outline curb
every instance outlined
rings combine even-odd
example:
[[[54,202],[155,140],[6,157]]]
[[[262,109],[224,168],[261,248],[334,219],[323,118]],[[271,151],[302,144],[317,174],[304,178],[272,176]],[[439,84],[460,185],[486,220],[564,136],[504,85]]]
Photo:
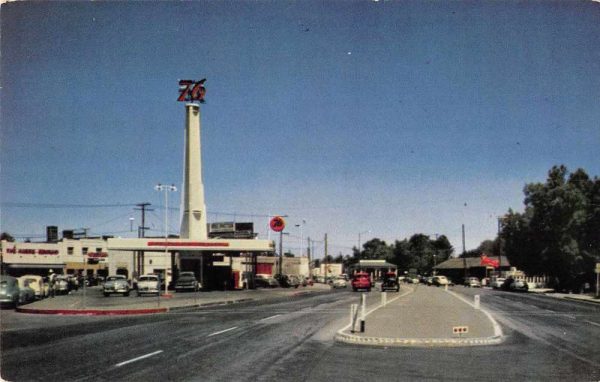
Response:
[[[571,301],[574,301],[586,303],[591,304],[596,304],[596,305],[600,304],[600,300],[592,299],[586,299],[571,297],[566,296],[561,298]]]
[[[363,345],[380,346],[415,347],[448,347],[473,346],[494,345],[499,344],[503,341],[503,337],[463,338],[394,338],[371,337],[362,337],[338,332],[335,337],[336,341],[353,344]]]
[[[90,316],[113,315],[135,315],[150,314],[165,313],[173,311],[181,311],[213,306],[226,305],[251,301],[256,300],[251,298],[244,298],[246,299],[230,300],[181,306],[160,308],[140,309],[66,309],[43,309],[21,308],[16,308],[15,311],[20,313],[35,314],[68,315],[85,315]]]
[[[147,314],[164,313],[168,311],[168,308],[142,309],[131,309],[109,310],[105,310],[91,309],[87,310],[63,309],[37,309],[17,308],[16,312],[22,313],[35,314],[69,315],[89,315],[87,316],[96,315],[126,315]]]

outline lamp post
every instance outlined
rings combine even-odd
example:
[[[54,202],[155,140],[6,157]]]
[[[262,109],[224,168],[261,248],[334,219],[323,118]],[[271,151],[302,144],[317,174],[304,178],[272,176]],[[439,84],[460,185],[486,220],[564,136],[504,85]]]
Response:
[[[306,222],[306,220],[302,219],[302,223],[300,224],[296,224],[295,227],[299,227],[300,229],[300,257],[304,256],[303,255],[303,227]]]
[[[371,233],[371,230],[366,230],[368,231],[360,232],[358,234],[358,251],[359,259],[360,261],[361,244],[362,244],[361,239],[361,235],[367,233]]]
[[[168,196],[169,192],[174,192],[178,189],[173,185],[163,185],[159,183],[159,184],[155,186],[155,190],[160,192],[164,191],[165,195],[165,258],[167,262],[167,265],[165,265],[165,273],[164,277],[165,289],[165,295],[168,295],[168,285],[167,281],[168,263],[168,210],[169,206],[168,201]]]

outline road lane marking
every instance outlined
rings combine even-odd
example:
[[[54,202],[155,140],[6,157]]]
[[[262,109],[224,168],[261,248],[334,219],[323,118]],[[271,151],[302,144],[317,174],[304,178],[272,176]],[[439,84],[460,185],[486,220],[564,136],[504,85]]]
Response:
[[[277,317],[281,316],[281,314],[277,314],[266,318],[264,318],[258,321],[264,321]]]
[[[600,327],[600,324],[598,323],[587,320],[584,321],[592,325]]]
[[[158,351],[137,357],[133,359],[119,363],[114,366],[119,367],[120,367],[125,365],[131,363],[147,358],[148,358],[161,353],[164,351],[162,350],[158,350]]]
[[[238,328],[237,326],[235,327],[229,328],[224,330],[212,333],[207,336],[208,337],[214,336],[220,334],[233,330],[234,330]]]

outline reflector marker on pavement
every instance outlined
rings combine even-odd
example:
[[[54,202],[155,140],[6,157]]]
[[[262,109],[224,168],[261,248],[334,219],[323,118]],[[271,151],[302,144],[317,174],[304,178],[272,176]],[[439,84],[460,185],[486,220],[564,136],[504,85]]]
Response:
[[[281,314],[277,314],[266,318],[264,318],[258,321],[264,321],[277,317],[281,316]]]
[[[159,354],[163,352],[162,350],[158,350],[158,351],[137,357],[133,359],[119,363],[114,366],[119,367],[120,367],[125,365],[131,363]]]
[[[224,330],[209,334],[207,337],[209,337],[224,333],[229,331],[237,329],[238,328],[237,326],[235,327],[229,328]]]

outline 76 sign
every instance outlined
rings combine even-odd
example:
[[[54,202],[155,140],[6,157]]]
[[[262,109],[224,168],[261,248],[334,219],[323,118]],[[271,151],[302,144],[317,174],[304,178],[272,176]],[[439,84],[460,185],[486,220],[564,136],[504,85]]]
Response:
[[[187,101],[198,101],[201,103],[205,103],[204,97],[206,93],[206,90],[204,86],[205,78],[199,81],[187,80],[179,80],[179,89],[180,93],[178,101],[182,102]]]

